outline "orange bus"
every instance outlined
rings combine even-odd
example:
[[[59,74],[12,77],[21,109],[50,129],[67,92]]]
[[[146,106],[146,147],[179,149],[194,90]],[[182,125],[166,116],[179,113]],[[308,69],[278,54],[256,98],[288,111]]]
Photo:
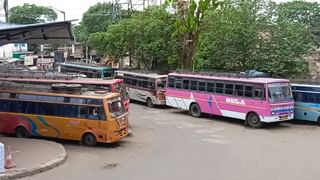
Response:
[[[49,92],[39,92],[28,90],[20,90],[6,89],[2,87],[0,90],[0,133],[14,134],[18,137],[26,138],[30,136],[39,136],[79,141],[88,146],[95,146],[97,142],[106,143],[111,143],[116,142],[128,135],[128,114],[125,110],[120,94],[116,93],[108,93],[93,91],[86,91],[79,94],[72,94]]]
[[[80,84],[84,87],[88,87],[88,88],[97,90],[102,89],[107,90],[111,92],[120,93],[124,103],[126,111],[128,111],[129,107],[129,103],[130,101],[129,96],[122,79],[111,79],[89,78],[79,78],[65,79],[61,79],[31,78],[15,77],[5,76],[1,76],[0,74],[0,81],[7,81],[23,83],[34,84],[44,84],[48,85],[57,84]]]

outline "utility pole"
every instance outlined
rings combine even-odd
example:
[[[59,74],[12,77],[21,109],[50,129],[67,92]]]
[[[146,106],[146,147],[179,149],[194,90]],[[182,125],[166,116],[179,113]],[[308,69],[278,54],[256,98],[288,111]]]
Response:
[[[9,12],[8,5],[8,0],[4,0],[4,4],[5,18],[5,22],[8,23],[9,23],[9,14],[8,10]]]

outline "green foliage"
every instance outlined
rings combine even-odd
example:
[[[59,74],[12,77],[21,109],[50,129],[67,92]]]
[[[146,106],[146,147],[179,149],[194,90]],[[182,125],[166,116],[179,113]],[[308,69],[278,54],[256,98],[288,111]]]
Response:
[[[172,20],[173,16],[168,14],[162,7],[154,7],[141,12],[135,13],[131,18],[125,19],[116,24],[110,26],[107,32],[93,34],[89,36],[88,44],[98,49],[100,53],[111,55],[117,58],[119,58],[130,54],[134,58],[138,60],[144,69],[153,69],[161,67],[167,68],[168,60],[175,61],[177,51],[172,49],[177,47],[171,38],[174,28]]]
[[[194,57],[197,49],[199,37],[201,32],[201,23],[206,14],[206,11],[210,9],[212,11],[221,7],[223,1],[217,0],[198,0],[200,1],[194,0],[185,1],[177,0],[166,0],[166,4],[175,8],[179,17],[176,19],[175,26],[175,30],[172,35],[178,38],[183,46],[181,51],[182,55],[181,55],[183,62],[181,63],[182,69],[186,68],[188,69],[192,68],[193,64]]]
[[[88,39],[88,34],[85,27],[81,22],[79,25],[75,25],[72,27],[74,35],[75,35],[77,43],[78,42],[86,42]]]
[[[113,4],[109,2],[105,2],[103,3],[98,3],[95,5],[90,7],[83,15],[82,21],[81,23],[85,28],[88,34],[98,32],[103,32],[107,30],[108,26],[112,24],[114,21],[113,22],[114,17],[112,16],[113,8]],[[117,8],[120,10],[121,7],[119,6],[115,8]]]
[[[279,20],[284,21],[295,22],[305,24],[315,37],[316,42],[318,47],[320,46],[320,4],[316,2],[310,2],[298,0],[294,0],[294,1],[287,2],[279,4],[278,8],[278,12],[277,16],[279,17]]]
[[[246,70],[254,68],[274,74],[285,76],[292,75],[298,73],[302,73],[306,71],[306,65],[303,57],[313,48],[313,39],[310,33],[307,29],[305,25],[298,22],[287,21],[282,19],[275,19],[276,8],[275,4],[267,0],[251,0],[245,1],[231,0],[225,2],[225,7],[215,11],[210,11],[205,19],[204,24],[206,28],[200,39],[199,50],[197,54],[197,68],[202,69]]]
[[[18,6],[12,7],[9,11],[9,19],[10,23],[25,24],[34,24],[38,23],[51,22],[56,20],[57,18],[57,13],[53,10],[47,7],[43,6],[38,6],[34,4],[29,4],[25,3],[23,6]]]

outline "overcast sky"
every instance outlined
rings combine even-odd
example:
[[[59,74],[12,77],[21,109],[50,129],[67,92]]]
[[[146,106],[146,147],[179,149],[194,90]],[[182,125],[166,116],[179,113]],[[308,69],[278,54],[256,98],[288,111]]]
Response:
[[[102,0],[8,0],[9,2],[9,8],[14,7],[12,6],[22,5],[25,3],[41,5],[46,6],[51,6],[55,8],[65,12],[66,16],[66,19],[69,20],[77,19],[81,20],[82,16],[83,13],[91,6],[99,2],[105,2]],[[57,11],[58,17],[58,21],[63,20],[63,14],[58,12]],[[287,0],[274,0],[277,2],[282,2]],[[311,1],[316,1],[320,2],[320,0],[308,0]],[[122,1],[120,2],[124,2],[126,1]]]

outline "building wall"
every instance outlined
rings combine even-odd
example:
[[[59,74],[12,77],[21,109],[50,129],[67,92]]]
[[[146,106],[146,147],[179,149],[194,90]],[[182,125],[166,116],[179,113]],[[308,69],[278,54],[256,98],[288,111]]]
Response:
[[[9,59],[13,57],[13,52],[26,52],[28,51],[28,47],[26,43],[16,43],[12,44],[8,44],[3,46],[0,46],[0,59]]]

